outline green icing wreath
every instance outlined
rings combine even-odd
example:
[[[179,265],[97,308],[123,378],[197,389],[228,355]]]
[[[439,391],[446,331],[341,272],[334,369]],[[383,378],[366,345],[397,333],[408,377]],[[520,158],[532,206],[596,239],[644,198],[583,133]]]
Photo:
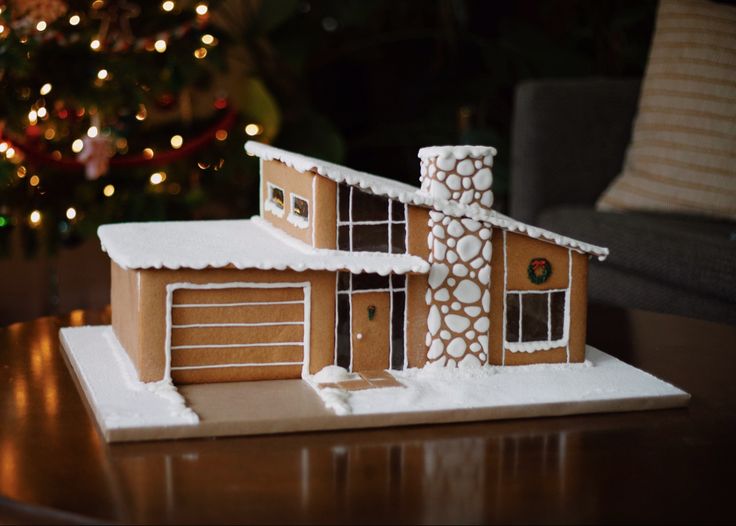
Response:
[[[544,258],[533,258],[530,262],[527,270],[528,276],[531,282],[538,285],[547,281],[552,273],[552,267],[549,261]]]

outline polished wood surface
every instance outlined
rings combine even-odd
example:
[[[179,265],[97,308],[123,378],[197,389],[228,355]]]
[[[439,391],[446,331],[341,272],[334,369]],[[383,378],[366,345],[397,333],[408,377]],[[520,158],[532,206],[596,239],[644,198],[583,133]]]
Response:
[[[83,522],[257,522],[403,523],[516,522],[725,522],[731,518],[736,459],[736,327],[645,312],[593,307],[589,315],[590,343],[689,391],[693,396],[689,409],[359,431],[106,445],[98,433],[60,353],[57,333],[60,326],[108,323],[109,312],[76,312],[66,317],[41,319],[0,329],[0,522],[78,523]]]

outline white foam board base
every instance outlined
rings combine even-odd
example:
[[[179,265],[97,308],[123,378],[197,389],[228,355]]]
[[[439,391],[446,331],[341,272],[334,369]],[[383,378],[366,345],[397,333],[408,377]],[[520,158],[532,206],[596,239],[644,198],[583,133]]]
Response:
[[[674,386],[588,345],[585,364],[511,367],[486,367],[474,370],[412,369],[393,374],[405,387],[366,390],[346,393],[318,391],[302,379],[175,386],[162,382],[147,385],[138,380],[133,366],[108,325],[61,329],[60,335],[62,346],[72,371],[102,434],[108,442],[199,437],[246,435],[459,422],[673,408],[687,405],[690,395]]]

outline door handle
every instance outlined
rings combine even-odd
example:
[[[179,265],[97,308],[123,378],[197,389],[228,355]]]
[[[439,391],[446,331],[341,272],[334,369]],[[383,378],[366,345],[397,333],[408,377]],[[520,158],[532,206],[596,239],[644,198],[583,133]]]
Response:
[[[358,340],[362,340],[363,338],[363,334],[361,333],[357,333],[356,335],[356,339]]]

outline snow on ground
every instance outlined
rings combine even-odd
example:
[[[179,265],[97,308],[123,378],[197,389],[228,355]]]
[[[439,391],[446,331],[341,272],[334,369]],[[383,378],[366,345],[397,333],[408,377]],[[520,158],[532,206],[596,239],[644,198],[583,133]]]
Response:
[[[685,394],[680,389],[588,345],[586,352],[587,361],[581,364],[560,364],[505,367],[489,366],[473,369],[455,369],[428,366],[422,369],[412,369],[390,372],[406,387],[374,389],[350,392],[337,388],[318,388],[313,376],[308,379],[327,406],[338,414],[370,414],[497,407],[583,401],[595,401],[678,395]]]
[[[101,424],[104,429],[118,429],[163,426],[196,425],[199,421],[197,414],[186,406],[186,402],[170,381],[147,383],[139,381],[133,365],[109,326],[88,326],[61,329],[61,337],[66,343],[67,353],[75,368]]]

